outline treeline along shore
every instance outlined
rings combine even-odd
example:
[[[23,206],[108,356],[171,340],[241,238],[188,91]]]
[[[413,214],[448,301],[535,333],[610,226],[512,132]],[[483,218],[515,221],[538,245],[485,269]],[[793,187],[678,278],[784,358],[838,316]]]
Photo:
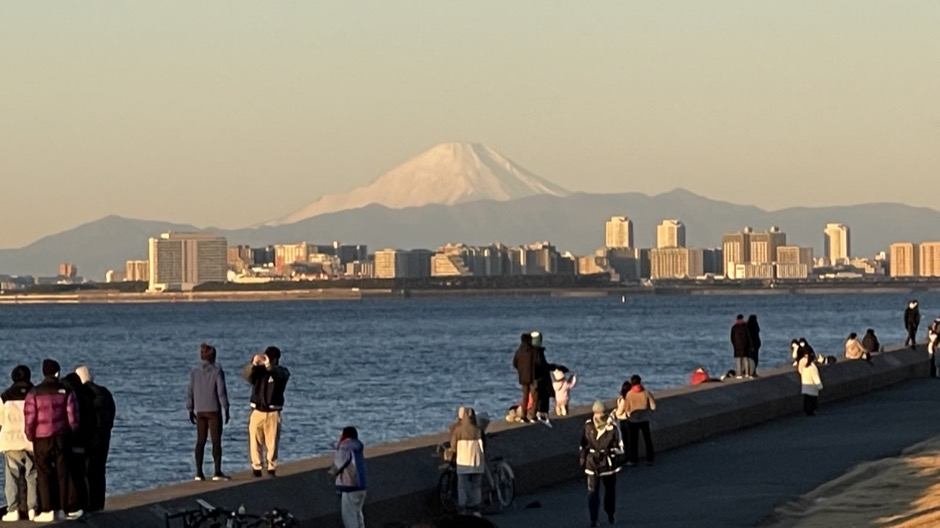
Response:
[[[674,281],[626,285],[611,283],[606,275],[584,276],[553,276],[471,277],[435,277],[416,279],[368,279],[321,281],[283,281],[255,284],[233,283],[211,283],[198,286],[191,292],[148,293],[146,282],[92,283],[72,285],[43,285],[24,290],[7,291],[0,294],[0,304],[83,303],[123,303],[324,300],[356,300],[366,298],[399,298],[433,296],[538,296],[583,297],[649,295],[696,295],[872,293],[898,293],[940,291],[940,279],[889,280],[767,281]]]

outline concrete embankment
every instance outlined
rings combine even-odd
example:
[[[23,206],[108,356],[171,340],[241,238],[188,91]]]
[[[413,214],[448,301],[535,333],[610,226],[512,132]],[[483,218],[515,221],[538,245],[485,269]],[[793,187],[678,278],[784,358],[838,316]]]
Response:
[[[320,457],[282,465],[278,478],[253,480],[249,475],[239,474],[229,483],[185,483],[108,499],[109,511],[90,518],[86,524],[93,527],[164,527],[164,514],[195,507],[197,497],[232,510],[243,504],[248,511],[259,512],[275,506],[289,509],[305,526],[339,527],[338,503],[325,472],[331,457]],[[801,407],[798,375],[789,367],[764,372],[760,379],[715,383],[658,392],[659,410],[652,422],[658,450],[666,450],[798,412]],[[389,521],[428,519],[438,514],[436,491],[439,459],[433,457],[434,447],[447,439],[441,434],[367,448],[370,490],[366,512],[369,526],[381,526]],[[505,456],[516,471],[518,495],[579,477],[576,454],[578,438],[589,409],[575,408],[569,418],[555,420],[553,429],[538,425],[521,426],[496,421],[490,430],[494,434],[488,446],[492,454]],[[875,357],[871,365],[862,361],[845,361],[822,368],[823,390],[822,403],[863,394],[929,373],[925,350],[898,349]]]

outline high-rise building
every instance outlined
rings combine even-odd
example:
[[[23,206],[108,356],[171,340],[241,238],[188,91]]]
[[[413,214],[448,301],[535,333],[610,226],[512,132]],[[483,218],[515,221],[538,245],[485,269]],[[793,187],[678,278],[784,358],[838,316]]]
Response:
[[[149,238],[149,291],[188,291],[200,284],[212,282],[227,282],[227,242],[225,238],[216,235],[201,233],[182,233],[170,232],[162,234],[159,238]]]
[[[686,230],[684,224],[680,221],[676,219],[667,219],[657,226],[657,248],[661,248],[686,247]]]
[[[374,259],[374,277],[381,279],[392,279],[406,276],[407,259],[404,251],[389,248],[381,250],[375,252]]]
[[[919,245],[919,273],[921,277],[940,277],[940,242],[924,242]]]
[[[60,264],[58,270],[58,275],[61,277],[75,278],[77,275],[77,267],[71,263],[66,262]]]
[[[899,242],[889,245],[890,259],[889,273],[891,277],[915,277],[919,275],[919,271],[918,244],[910,242]]]
[[[605,237],[605,246],[608,248],[630,248],[634,247],[634,243],[633,222],[628,218],[624,216],[613,216],[606,222]]]
[[[776,227],[771,227],[767,232],[751,232],[749,238],[749,258],[748,262],[758,264],[767,264],[775,262],[777,258],[777,249],[782,246],[786,246],[786,234]]]
[[[274,246],[275,260],[274,258],[275,267],[279,273],[284,273],[291,264],[309,262],[309,256],[316,253],[315,246],[307,242],[301,242],[294,244],[278,244]]]
[[[750,241],[750,237],[753,231],[750,227],[745,227],[742,231],[734,233],[728,233],[722,236],[722,256],[724,264],[723,272],[725,276],[732,279],[737,278],[737,265],[751,262],[750,252],[751,246]]]
[[[671,247],[652,249],[650,253],[650,259],[651,279],[682,279],[695,278],[704,275],[704,254],[702,249],[697,249]]]
[[[849,261],[851,255],[850,234],[849,227],[843,224],[835,223],[828,223],[824,231],[824,255],[828,260],[829,264],[834,266]]]
[[[785,246],[779,246],[777,249],[776,264],[776,278],[781,279],[803,279],[808,278],[814,263],[813,247]]]
[[[128,260],[125,264],[125,268],[123,280],[134,282],[145,282],[149,281],[150,272],[149,271],[150,268],[149,261],[145,260]]]

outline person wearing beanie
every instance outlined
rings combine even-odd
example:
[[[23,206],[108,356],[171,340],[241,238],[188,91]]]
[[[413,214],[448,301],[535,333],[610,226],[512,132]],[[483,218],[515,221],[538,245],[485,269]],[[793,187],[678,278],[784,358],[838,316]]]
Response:
[[[479,515],[482,509],[482,489],[485,470],[485,446],[484,433],[479,426],[473,409],[461,407],[458,411],[458,423],[450,430],[450,444],[455,454],[454,461],[457,477],[457,499],[458,513],[462,514]]]
[[[522,420],[527,423],[535,421],[536,407],[530,405],[530,401],[538,401],[538,388],[536,372],[542,365],[537,365],[538,353],[534,346],[531,334],[527,332],[522,334],[519,346],[514,355],[512,364],[518,375],[518,382],[521,387],[522,396],[521,403]]]
[[[222,471],[222,444],[223,420],[227,424],[230,418],[229,407],[224,371],[216,362],[216,348],[204,343],[199,346],[201,363],[192,370],[188,389],[187,408],[190,420],[196,426],[197,436],[195,451],[196,474],[195,480],[200,481],[205,480],[203,469],[204,451],[207,437],[211,435],[214,468],[213,481],[230,480]]]
[[[568,406],[570,398],[570,390],[576,386],[577,380],[577,375],[573,373],[569,379],[562,370],[557,369],[553,371],[553,386],[556,404],[555,409],[556,415],[561,416],[567,416],[568,412]]]
[[[79,431],[79,409],[75,394],[68,390],[59,380],[60,366],[55,360],[47,359],[42,361],[43,382],[30,391],[24,403],[25,431],[28,439],[33,443],[37,474],[38,513],[34,519],[38,522],[49,522],[66,518],[63,512],[69,505],[70,474],[68,464],[71,451],[71,436]],[[84,515],[83,511],[75,510],[68,513],[67,518],[78,519]]]
[[[914,349],[916,348],[916,335],[921,319],[919,308],[919,304],[917,300],[910,300],[904,314],[904,322],[908,335],[908,336],[904,345]]]
[[[262,462],[265,458],[268,476],[276,476],[279,440],[282,420],[281,412],[285,401],[284,395],[290,375],[289,370],[279,365],[281,350],[271,345],[261,354],[256,354],[243,370],[243,377],[251,386],[250,406],[251,410],[248,427],[250,463],[254,477],[262,477]]]
[[[96,383],[88,367],[83,365],[76,368],[76,374],[86,390],[90,394],[92,403],[91,408],[95,415],[95,427],[86,450],[88,497],[88,511],[95,512],[103,510],[105,505],[106,489],[106,468],[110,445],[111,435],[116,413],[116,407],[114,399],[111,393],[107,388]]]
[[[5,492],[8,511],[0,519],[5,522],[19,521],[24,517],[20,510],[24,508],[20,500],[21,496],[26,495],[25,511],[27,519],[34,520],[38,506],[37,493],[37,474],[35,463],[33,443],[26,437],[24,407],[27,396],[33,388],[30,369],[26,366],[20,365],[13,369],[11,376],[13,384],[0,395],[2,406],[0,413],[0,448],[5,458]]]
[[[580,464],[587,478],[589,516],[592,528],[598,526],[598,520],[600,501],[600,484],[604,486],[604,509],[611,524],[615,523],[616,503],[616,477],[620,467],[615,460],[623,454],[623,443],[619,429],[602,401],[595,401],[592,407],[592,416],[585,422],[580,443]]]

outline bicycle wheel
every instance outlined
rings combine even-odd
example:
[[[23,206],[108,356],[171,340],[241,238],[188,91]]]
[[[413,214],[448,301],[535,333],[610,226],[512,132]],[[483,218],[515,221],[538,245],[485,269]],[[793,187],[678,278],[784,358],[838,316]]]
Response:
[[[440,502],[444,513],[451,514],[456,513],[457,509],[457,477],[454,471],[449,470],[442,473],[439,478],[438,487],[438,493]]]
[[[514,476],[510,467],[504,461],[496,467],[494,472],[496,487],[496,496],[501,507],[508,508],[514,502]]]

